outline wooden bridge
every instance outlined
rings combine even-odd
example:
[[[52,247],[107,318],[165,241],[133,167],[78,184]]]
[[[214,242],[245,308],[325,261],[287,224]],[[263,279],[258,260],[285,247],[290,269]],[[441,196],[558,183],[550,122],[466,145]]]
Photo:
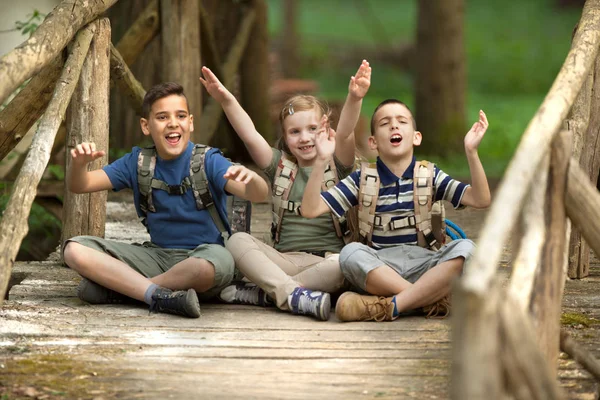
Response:
[[[487,215],[472,210],[454,217],[478,243],[477,251],[453,290],[453,315],[450,322],[411,316],[389,323],[359,323],[319,322],[270,309],[204,303],[202,319],[188,320],[167,315],[149,315],[145,307],[89,306],[74,297],[79,277],[61,266],[58,257],[43,263],[15,264],[14,259],[27,229],[27,217],[68,105],[66,147],[91,139],[107,149],[109,78],[127,93],[133,104],[139,105],[144,91],[128,69],[123,44],[111,45],[109,20],[97,18],[117,0],[94,1],[83,7],[75,0],[64,0],[26,42],[0,59],[0,103],[29,78],[34,77],[0,114],[0,158],[4,157],[39,117],[38,129],[15,183],[0,225],[0,392],[3,398],[215,398],[379,398],[528,399],[597,398],[597,385],[590,375],[600,379],[598,321],[599,266],[596,258],[590,259],[583,237],[596,254],[600,254],[600,196],[595,186],[600,166],[597,138],[600,125],[600,58],[600,0],[587,0],[567,58],[544,102],[528,126]],[[106,219],[106,194],[77,195],[64,193],[63,239],[80,234],[91,234],[133,241],[144,231],[132,227],[130,212],[125,226]],[[141,17],[168,22],[175,15],[197,23],[203,15],[207,57],[217,58],[208,20],[196,1],[167,2],[155,0]],[[225,83],[233,80],[262,2],[256,0],[241,19],[238,34],[221,66]],[[252,225],[257,236],[268,227],[268,204],[257,205]],[[221,117],[220,108],[209,102],[203,109],[211,137]],[[184,34],[172,24],[163,23],[161,35],[188,47]],[[144,41],[158,33],[157,25],[136,21],[132,27],[145,26]],[[109,215],[119,210],[120,206],[109,203]],[[186,70],[185,77],[200,75]],[[260,54],[256,47],[245,53]]]

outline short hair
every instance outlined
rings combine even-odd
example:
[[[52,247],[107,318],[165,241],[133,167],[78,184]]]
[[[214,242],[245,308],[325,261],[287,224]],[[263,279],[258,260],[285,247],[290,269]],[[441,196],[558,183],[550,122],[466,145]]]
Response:
[[[278,139],[277,146],[280,150],[284,151],[289,154],[291,154],[285,142],[285,135],[284,122],[286,118],[292,115],[296,112],[314,110],[321,112],[321,115],[326,115],[330,119],[331,111],[328,105],[322,102],[312,95],[296,95],[286,99],[279,116],[279,120],[281,128],[282,136]]]
[[[171,95],[176,95],[181,96],[185,98],[187,105],[187,97],[185,96],[183,87],[179,84],[174,82],[166,82],[155,85],[148,90],[144,97],[142,105],[142,113],[144,118],[148,118],[151,110],[152,105],[157,101],[163,98],[167,97]],[[189,103],[188,108],[189,110]]]
[[[375,118],[374,120],[375,115],[379,110],[381,108],[386,105],[391,104],[399,104],[403,106],[410,112],[414,130],[416,131],[417,129],[415,120],[411,110],[410,109],[405,103],[399,100],[395,99],[387,99],[383,101],[375,108],[375,109],[372,115],[370,125],[371,135],[373,136],[374,135],[375,127]]]

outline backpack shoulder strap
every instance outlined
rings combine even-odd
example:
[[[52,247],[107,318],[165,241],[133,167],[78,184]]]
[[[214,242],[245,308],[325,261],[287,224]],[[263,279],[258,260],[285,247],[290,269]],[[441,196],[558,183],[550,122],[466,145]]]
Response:
[[[438,249],[441,245],[434,235],[431,217],[432,213],[433,193],[434,164],[425,160],[416,162],[413,174],[413,182],[414,204],[415,215],[417,234],[417,239],[419,246],[427,248]]]
[[[205,159],[207,151],[212,149],[208,146],[200,144],[195,144],[190,161],[190,177],[192,190],[196,204],[197,210],[206,209],[209,213],[213,222],[221,234],[225,242],[228,239],[229,235],[226,225],[218,211],[214,202],[210,189],[205,169]]]
[[[376,162],[372,163],[362,162],[360,172],[360,183],[358,197],[358,204],[359,236],[361,241],[371,247],[372,241],[372,236],[375,219],[375,213],[380,183]]]
[[[275,174],[272,187],[272,227],[271,232],[274,243],[278,243],[280,234],[282,220],[286,210],[296,212],[300,205],[299,202],[288,201],[289,193],[298,171],[298,165],[294,162],[282,151]]]
[[[140,217],[142,223],[146,226],[146,216],[148,211],[155,212],[155,208],[153,204],[152,195],[152,181],[156,164],[156,150],[154,146],[142,148],[138,156],[137,168],[138,188],[140,197],[139,204],[142,214]]]

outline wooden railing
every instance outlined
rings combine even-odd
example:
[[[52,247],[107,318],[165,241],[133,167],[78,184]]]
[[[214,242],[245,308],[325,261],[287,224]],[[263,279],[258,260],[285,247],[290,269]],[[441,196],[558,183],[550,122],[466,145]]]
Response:
[[[563,397],[556,378],[560,339],[560,311],[566,274],[569,230],[568,217],[598,255],[600,253],[600,196],[589,176],[579,167],[579,159],[572,159],[572,145],[594,147],[600,125],[597,117],[590,118],[590,107],[593,115],[598,113],[599,100],[593,99],[589,90],[581,91],[582,86],[600,72],[596,67],[600,42],[600,0],[587,0],[569,54],[551,89],[527,128],[502,180],[480,236],[477,249],[453,291],[454,316],[452,322],[453,347],[452,396],[456,400],[513,397],[519,399],[555,399]],[[516,255],[508,288],[501,287],[496,273],[502,250],[512,237]],[[594,138],[582,138],[582,133],[590,130],[595,132]],[[565,122],[572,107],[571,120]]]

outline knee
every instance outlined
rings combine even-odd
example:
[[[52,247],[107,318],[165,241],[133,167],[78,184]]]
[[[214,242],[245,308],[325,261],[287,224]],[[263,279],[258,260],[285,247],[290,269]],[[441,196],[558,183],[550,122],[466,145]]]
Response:
[[[243,250],[248,248],[248,247],[253,245],[254,241],[253,237],[247,233],[243,232],[239,232],[234,234],[228,239],[225,248],[237,259],[240,254]]]
[[[352,242],[342,248],[339,256],[339,260],[340,268],[345,276],[349,272],[359,267],[358,259],[357,254],[365,251],[365,245],[361,243],[356,242]]]
[[[79,272],[82,263],[80,261],[82,257],[82,253],[85,246],[73,241],[67,241],[64,246],[63,251],[63,259],[65,264],[69,267]]]

